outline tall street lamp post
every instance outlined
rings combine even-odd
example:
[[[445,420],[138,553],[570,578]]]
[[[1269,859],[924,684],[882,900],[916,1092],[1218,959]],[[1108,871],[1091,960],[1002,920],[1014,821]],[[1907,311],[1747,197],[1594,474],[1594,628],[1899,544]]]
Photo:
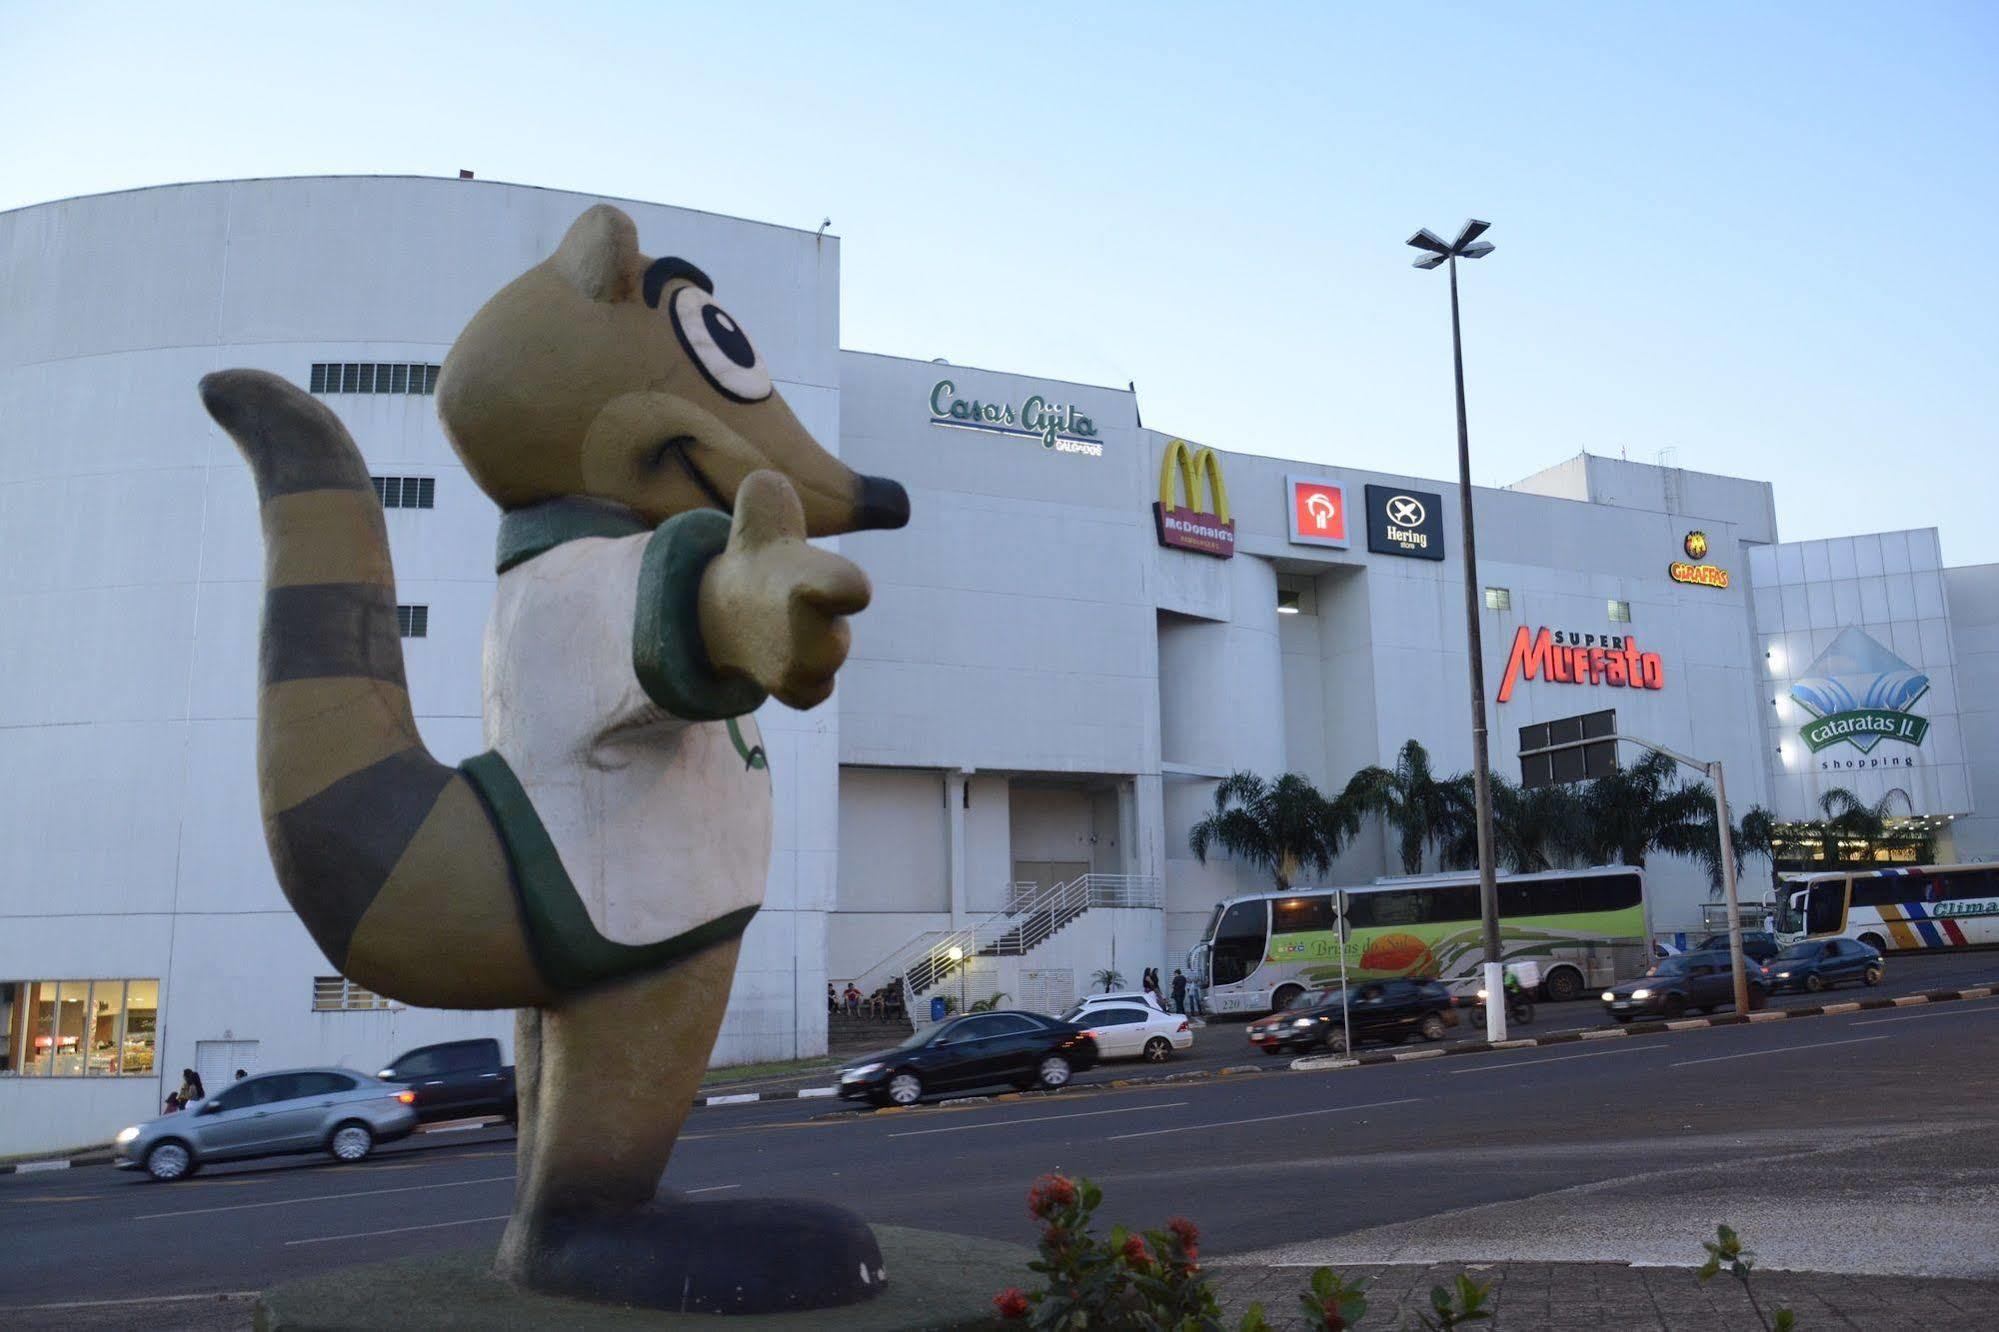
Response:
[[[1413,265],[1423,271],[1449,264],[1454,374],[1455,378],[1461,521],[1473,728],[1476,821],[1488,1041],[1504,1040],[1506,1033],[1506,1004],[1498,925],[1481,628],[1479,613],[1480,589],[1477,566],[1457,281],[1457,260],[1480,258],[1492,252],[1495,246],[1479,239],[1491,224],[1472,218],[1465,223],[1454,242],[1447,243],[1426,228],[1415,233],[1406,243],[1425,252]]]

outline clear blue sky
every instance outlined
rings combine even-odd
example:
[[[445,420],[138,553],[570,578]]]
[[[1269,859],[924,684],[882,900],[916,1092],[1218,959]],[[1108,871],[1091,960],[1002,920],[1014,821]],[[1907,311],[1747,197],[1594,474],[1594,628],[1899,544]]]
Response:
[[[1502,484],[1584,449],[1776,481],[1781,529],[1789,539],[1936,524],[1948,563],[1997,561],[1993,247],[1985,230],[1999,217],[1999,10],[1993,4],[1117,5],[602,4],[48,5],[0,1],[0,206],[184,179],[315,173],[456,173],[687,205],[811,228],[830,215],[844,244],[843,345],[1117,385],[1135,379],[1146,423],[1224,447],[1447,477],[1454,473],[1445,279],[1409,268],[1406,235],[1486,216],[1498,253],[1466,270],[1466,334],[1476,480]]]

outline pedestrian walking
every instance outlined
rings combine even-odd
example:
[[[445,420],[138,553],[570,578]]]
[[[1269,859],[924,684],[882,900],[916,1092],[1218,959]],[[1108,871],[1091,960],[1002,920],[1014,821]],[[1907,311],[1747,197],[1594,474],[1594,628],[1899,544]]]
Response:
[[[183,1068],[183,1082],[177,1093],[183,1107],[206,1098],[206,1092],[199,1075],[193,1068]]]
[[[1186,1014],[1186,996],[1188,985],[1187,977],[1181,969],[1176,968],[1171,985],[1173,1012]]]

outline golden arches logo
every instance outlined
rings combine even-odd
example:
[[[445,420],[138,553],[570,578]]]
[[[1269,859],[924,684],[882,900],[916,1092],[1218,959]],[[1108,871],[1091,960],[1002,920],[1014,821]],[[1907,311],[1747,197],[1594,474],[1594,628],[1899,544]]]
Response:
[[[1196,448],[1176,438],[1167,445],[1162,462],[1160,481],[1160,505],[1169,510],[1180,507],[1196,512],[1210,512],[1224,525],[1231,522],[1226,487],[1219,459],[1212,449],[1204,446]],[[1184,507],[1174,505],[1176,477],[1185,499]],[[1201,503],[1204,476],[1209,503],[1205,506]]]
[[[1175,439],[1167,444],[1161,464],[1159,498],[1153,510],[1160,545],[1223,558],[1233,556],[1235,534],[1220,460],[1211,448],[1190,446],[1186,441]]]

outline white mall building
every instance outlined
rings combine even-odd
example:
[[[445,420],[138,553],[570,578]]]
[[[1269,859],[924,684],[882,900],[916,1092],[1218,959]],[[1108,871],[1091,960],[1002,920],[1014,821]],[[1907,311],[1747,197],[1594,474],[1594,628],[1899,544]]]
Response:
[[[0,1154],[86,1145],[154,1112],[181,1072],[334,1063],[372,1070],[406,1047],[465,1034],[512,1036],[511,1014],[397,1008],[342,984],[283,901],[265,854],[253,766],[262,546],[250,473],[196,400],[195,381],[218,367],[259,366],[309,386],[350,425],[385,493],[412,695],[429,748],[448,763],[482,752],[480,669],[498,515],[445,443],[428,391],[450,342],[485,297],[546,254],[594,197],[469,179],[309,178],[187,184],[54,202],[0,216]],[[804,715],[770,703],[759,716],[776,791],[775,845],[765,907],[748,932],[716,1061],[792,1059],[825,1050],[827,982],[877,984],[954,929],[992,939],[1023,892],[1069,884],[1091,908],[1018,956],[981,957],[967,984],[1035,1005],[1063,1003],[1098,969],[1178,965],[1218,900],[1266,882],[1224,858],[1192,859],[1186,833],[1228,771],[1300,772],[1327,791],[1418,738],[1446,773],[1471,763],[1455,483],[1212,448],[1227,495],[1160,489],[1182,455],[1125,391],[841,349],[838,238],[673,207],[622,201],[647,253],[694,259],[753,338],[800,419],[858,470],[899,479],[912,497],[908,528],[840,539],[876,587],[832,702]],[[1999,859],[1999,566],[1944,569],[1934,529],[1780,543],[1770,484],[1590,456],[1578,455],[1505,489],[1476,491],[1494,769],[1516,774],[1520,726],[1611,707],[1621,729],[1725,764],[1733,804],[1808,822],[1823,786],[1905,791],[1944,860]],[[1698,930],[1710,887],[1695,865],[1653,858],[1647,880],[1655,930]],[[1347,851],[1329,881],[1359,884],[1399,868],[1378,824]],[[1896,735],[1828,735],[1819,714],[1840,711],[1895,717]],[[1862,674],[1892,695],[1826,702]],[[1770,868],[1751,863],[1745,882],[1767,892]]]

